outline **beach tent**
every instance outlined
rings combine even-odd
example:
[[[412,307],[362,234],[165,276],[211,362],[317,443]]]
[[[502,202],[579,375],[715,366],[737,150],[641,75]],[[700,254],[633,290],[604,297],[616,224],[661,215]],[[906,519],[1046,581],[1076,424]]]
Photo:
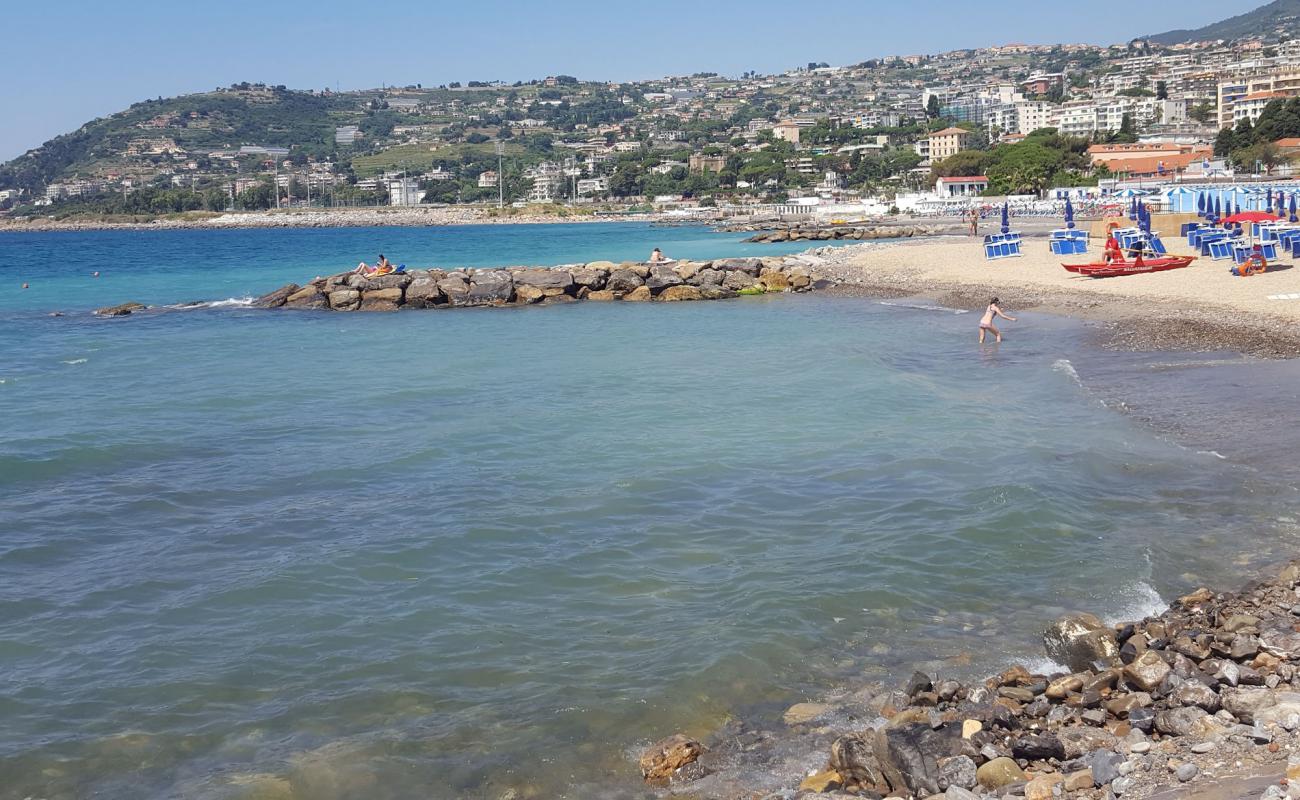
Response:
[[[1067,229],[1071,229],[1075,228],[1074,211],[1072,203],[1068,195],[1065,200],[1064,217]],[[1294,205],[1294,197],[1292,210],[1293,214],[1295,210]]]

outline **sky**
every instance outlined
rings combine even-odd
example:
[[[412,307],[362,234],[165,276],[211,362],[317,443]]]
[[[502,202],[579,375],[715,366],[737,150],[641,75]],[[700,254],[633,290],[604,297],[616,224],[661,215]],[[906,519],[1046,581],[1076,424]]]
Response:
[[[243,81],[302,88],[357,88],[477,80],[524,80],[562,73],[593,80],[635,80],[706,71],[737,75],[745,71],[779,72],[815,61],[842,66],[871,58],[1011,43],[1114,43],[1175,28],[1193,28],[1250,10],[1265,0],[1090,0],[1085,4],[1040,0],[930,0],[926,3],[871,0],[808,3],[785,0],[659,0],[650,3],[613,0],[428,0],[402,3],[389,0],[227,0],[218,4],[147,0],[56,0],[3,5],[5,71],[0,79],[0,161],[8,160],[93,118],[108,115],[142,99],[202,91]]]

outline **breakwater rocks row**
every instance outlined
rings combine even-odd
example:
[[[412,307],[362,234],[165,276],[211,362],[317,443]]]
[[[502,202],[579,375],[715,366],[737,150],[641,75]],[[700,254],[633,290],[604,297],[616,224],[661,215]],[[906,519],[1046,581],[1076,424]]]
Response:
[[[722,299],[769,292],[802,291],[829,286],[831,282],[815,277],[808,263],[795,257],[768,259],[726,259],[704,262],[677,262],[670,264],[615,263],[606,261],[551,268],[522,268],[445,270],[433,269],[371,277],[348,272],[316,279],[304,286],[289,284],[254,301],[255,307],[325,309],[340,311],[393,311],[401,308],[426,309],[507,306],[582,301],[686,301]]]
[[[1276,578],[1236,594],[1216,594],[1202,588],[1177,600],[1164,614],[1131,624],[1107,626],[1090,614],[1069,615],[1052,624],[1043,635],[1046,654],[1069,670],[1041,675],[1017,665],[979,684],[915,674],[901,687],[870,686],[843,704],[800,703],[784,712],[782,737],[807,736],[824,743],[824,759],[795,787],[765,795],[770,798],[809,798],[818,796],[974,799],[984,797],[1047,800],[1054,798],[1141,798],[1161,789],[1226,776],[1240,785],[1253,775],[1263,783],[1251,794],[1266,800],[1300,797],[1300,683],[1300,565],[1292,564]],[[706,796],[712,775],[745,760],[736,743],[765,735],[727,728],[703,743],[679,734],[650,746],[638,763],[646,782]]]
[[[767,243],[842,240],[862,240],[894,239],[936,235],[950,231],[932,227],[907,225],[905,226],[882,226],[860,227],[837,226],[833,227],[796,227],[774,230],[764,230],[744,241],[753,243]]]

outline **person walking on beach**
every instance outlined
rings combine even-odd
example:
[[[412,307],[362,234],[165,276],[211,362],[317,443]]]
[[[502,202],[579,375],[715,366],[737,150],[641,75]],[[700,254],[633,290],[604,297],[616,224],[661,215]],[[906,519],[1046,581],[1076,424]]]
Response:
[[[973,237],[978,235],[978,227],[980,216],[978,209],[971,209],[968,215],[969,221],[969,235]]]
[[[999,307],[999,298],[993,297],[990,301],[979,324],[979,343],[984,344],[987,332],[991,332],[995,335],[997,343],[1001,343],[1002,339],[1001,333],[993,323],[995,318],[1000,317],[1010,321],[1016,321],[1016,319],[1005,314]]]

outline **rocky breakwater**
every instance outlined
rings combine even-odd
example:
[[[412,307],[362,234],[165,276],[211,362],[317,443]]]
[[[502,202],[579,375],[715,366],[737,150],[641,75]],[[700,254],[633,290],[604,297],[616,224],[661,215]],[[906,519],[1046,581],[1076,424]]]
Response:
[[[1276,578],[1239,593],[1218,594],[1202,589],[1178,599],[1166,613],[1134,623],[1109,627],[1087,613],[1058,619],[1043,635],[1047,655],[1068,669],[1043,675],[1017,665],[979,684],[915,673],[902,687],[871,687],[840,704],[800,703],[785,712],[783,738],[804,736],[829,743],[820,760],[804,760],[799,782],[768,797],[975,798],[1142,798],[1164,789],[1215,779],[1237,787],[1250,783],[1261,800],[1300,797],[1300,670],[1300,566],[1292,564]],[[728,729],[702,743],[679,735],[647,749],[639,764],[646,781],[705,796],[710,774],[743,769],[745,753],[733,743],[761,735]]]
[[[305,285],[290,284],[254,300],[254,306],[267,308],[327,309],[337,311],[393,311],[401,309],[440,309],[514,306],[582,301],[663,302],[725,299],[743,295],[790,291],[799,292],[829,286],[831,282],[818,277],[806,259],[792,258],[726,259],[703,262],[678,261],[671,264],[615,263],[605,261],[551,268],[462,269],[458,270],[427,269],[374,277],[345,273],[318,278]]]
[[[915,225],[852,227],[845,226],[825,227],[793,227],[775,230],[764,230],[745,240],[752,243],[770,243],[812,241],[851,240],[865,241],[885,239],[895,239],[937,235],[948,232],[935,227]]]

